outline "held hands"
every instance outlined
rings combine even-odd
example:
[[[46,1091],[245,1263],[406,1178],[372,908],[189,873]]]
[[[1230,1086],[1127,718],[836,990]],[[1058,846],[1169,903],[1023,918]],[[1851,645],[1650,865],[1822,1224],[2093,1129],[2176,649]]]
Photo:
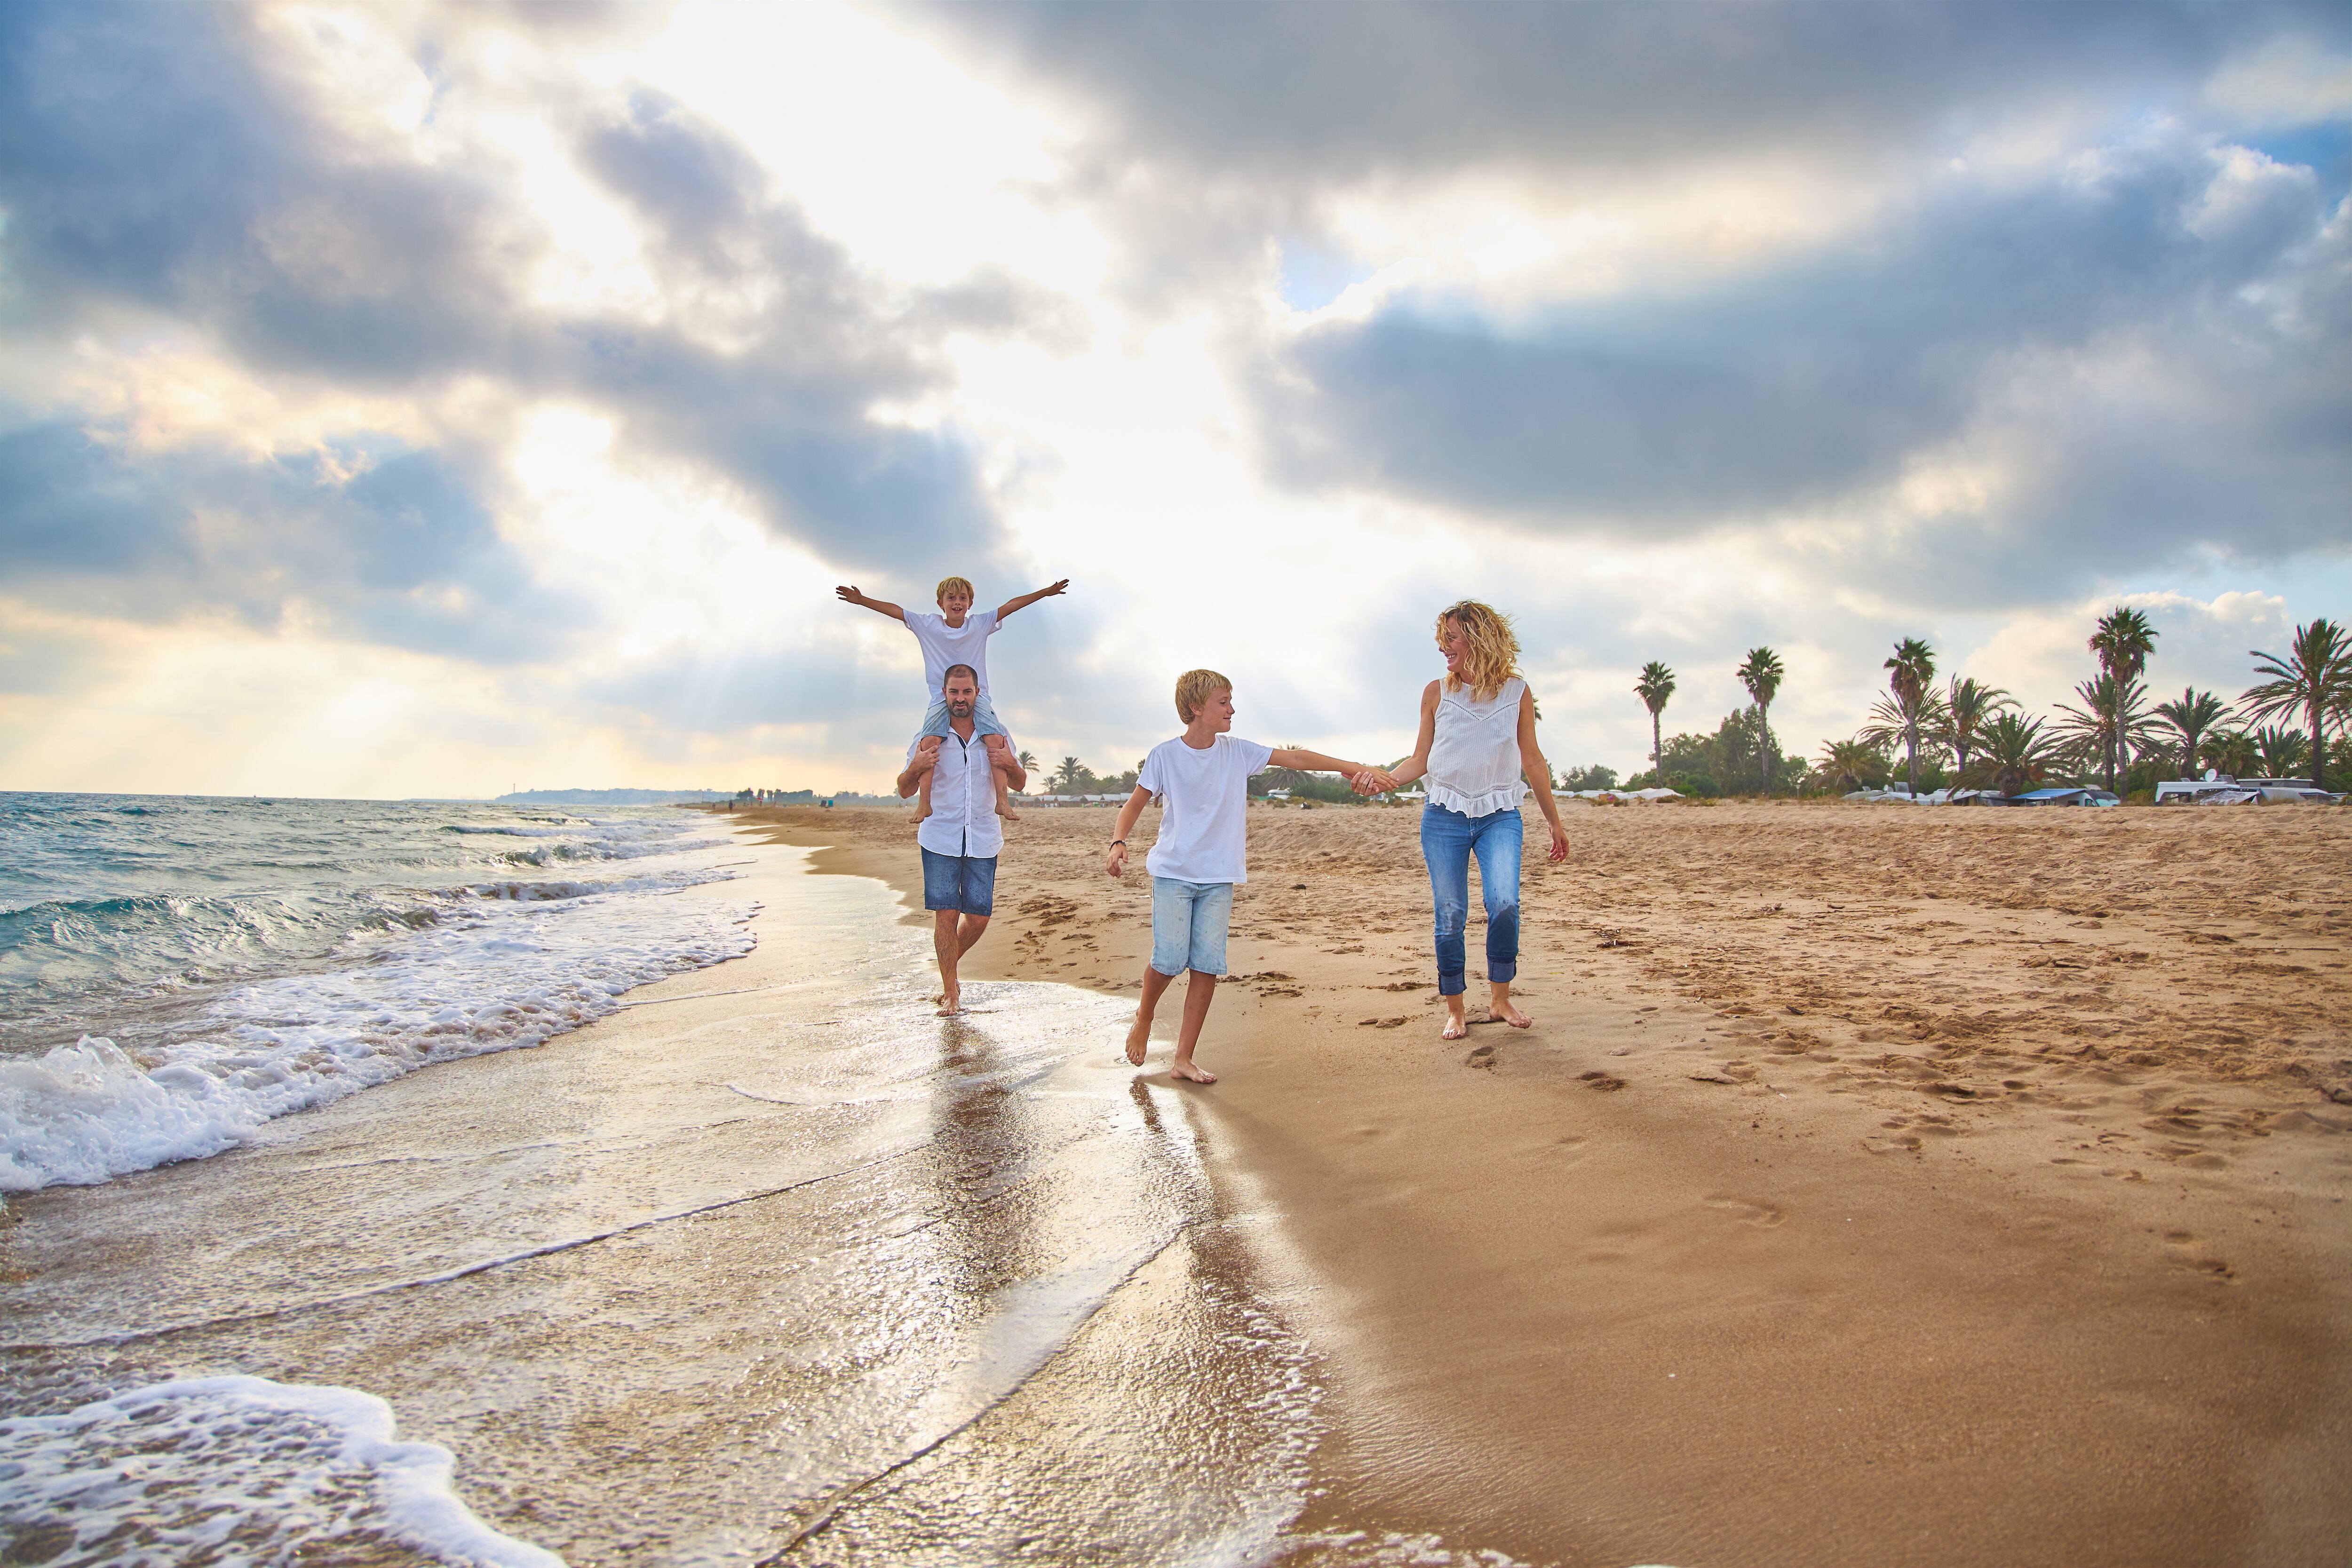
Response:
[[[1399,787],[1399,781],[1387,770],[1371,766],[1357,773],[1349,778],[1350,785],[1360,795],[1367,796],[1391,792]]]
[[[1127,846],[1123,842],[1113,844],[1108,852],[1105,868],[1108,875],[1115,879],[1122,878],[1127,859]]]

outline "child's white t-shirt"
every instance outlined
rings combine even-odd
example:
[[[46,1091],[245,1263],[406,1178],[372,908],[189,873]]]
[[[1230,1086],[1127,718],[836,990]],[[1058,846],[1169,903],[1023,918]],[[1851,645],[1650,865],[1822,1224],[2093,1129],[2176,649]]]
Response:
[[[1247,780],[1268,766],[1272,748],[1229,735],[1217,735],[1208,749],[1191,748],[1181,736],[1152,748],[1139,774],[1139,785],[1161,797],[1162,814],[1157,839],[1146,860],[1152,876],[1199,883],[1245,883],[1245,821]]]
[[[907,612],[904,618],[908,630],[915,636],[923,652],[926,679],[933,700],[943,698],[943,679],[946,669],[959,663],[971,666],[976,673],[979,695],[984,698],[990,693],[985,654],[986,639],[997,630],[998,621],[994,613],[967,612],[962,627],[949,627],[943,616],[932,613]]]

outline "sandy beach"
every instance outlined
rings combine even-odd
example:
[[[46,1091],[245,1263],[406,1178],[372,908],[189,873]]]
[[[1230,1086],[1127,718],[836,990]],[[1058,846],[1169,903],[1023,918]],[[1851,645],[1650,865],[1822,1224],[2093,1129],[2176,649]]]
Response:
[[[1568,808],[1571,859],[1528,866],[1520,995],[1536,1026],[1441,1042],[1414,814],[1374,807],[1252,812],[1250,882],[1235,902],[1231,975],[1199,1053],[1225,1080],[1193,1096],[1215,1132],[1211,1170],[1280,1218],[1261,1262],[1318,1352],[1331,1394],[1310,1514],[1564,1563],[2340,1563],[2352,1539],[2352,1214],[2350,819],[2336,810],[1999,812],[1798,804]],[[966,973],[1133,993],[1149,945],[1149,879],[1101,874],[1107,811],[1031,810],[1012,831],[998,879],[998,918]],[[825,847],[817,868],[885,879],[919,905],[911,832],[897,811],[791,808],[732,814],[775,841]],[[1149,1068],[1164,1078],[1169,1010]],[[1473,1016],[1483,927],[1473,911]]]

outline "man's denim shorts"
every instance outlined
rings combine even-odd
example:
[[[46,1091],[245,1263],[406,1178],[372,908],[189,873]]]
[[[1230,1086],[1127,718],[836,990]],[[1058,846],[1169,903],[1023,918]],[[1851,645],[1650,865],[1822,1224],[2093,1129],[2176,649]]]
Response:
[[[1226,942],[1235,885],[1229,882],[1201,883],[1155,877],[1152,881],[1152,953],[1149,964],[1160,974],[1173,977],[1189,970],[1216,975],[1226,973]]]
[[[932,910],[951,910],[982,917],[992,914],[992,895],[997,857],[967,857],[945,855],[922,848],[920,852],[924,876],[925,909]]]

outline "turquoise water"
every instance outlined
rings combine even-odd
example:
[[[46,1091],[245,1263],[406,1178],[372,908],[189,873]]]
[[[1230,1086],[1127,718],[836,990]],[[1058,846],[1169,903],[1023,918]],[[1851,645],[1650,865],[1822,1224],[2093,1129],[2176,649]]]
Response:
[[[749,902],[699,890],[734,876],[726,840],[702,816],[667,808],[614,808],[591,816],[481,805],[16,794],[0,795],[0,1192],[98,1180],[227,1148],[275,1116],[325,1102],[438,1059],[533,1044],[608,1012],[633,985],[749,952]]]

